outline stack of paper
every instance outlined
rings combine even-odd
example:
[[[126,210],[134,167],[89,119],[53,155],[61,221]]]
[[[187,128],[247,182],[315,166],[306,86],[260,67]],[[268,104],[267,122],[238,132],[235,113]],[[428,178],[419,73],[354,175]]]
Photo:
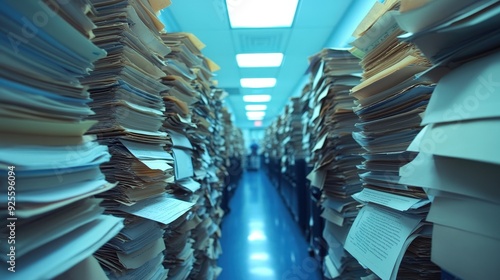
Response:
[[[310,121],[314,111],[315,104],[313,96],[314,96],[314,92],[311,89],[312,82],[310,81],[303,87],[301,96],[300,101],[302,105],[301,110],[302,114],[301,118],[302,126],[302,153],[304,154],[304,158],[307,164],[309,165],[311,161],[311,152],[313,147],[311,142],[311,138],[314,132],[314,123]]]
[[[269,125],[265,132],[265,135],[263,141],[264,148],[264,153],[267,158],[271,161],[277,161],[281,162],[281,148],[278,143],[280,138],[281,138],[282,134],[278,133],[279,126],[281,125],[281,119],[282,118],[278,117]]]
[[[396,22],[400,1],[394,0],[381,3],[377,2],[355,31],[356,40],[352,42],[353,47],[350,51],[361,59],[363,69],[362,82],[351,90],[352,97],[356,98],[354,112],[360,118],[355,125],[360,131],[353,132],[353,138],[364,148],[363,161],[358,167],[359,175],[363,185],[363,190],[352,197],[365,205],[356,219],[347,236],[345,248],[363,265],[382,279],[439,277],[440,269],[431,263],[429,240],[431,234],[430,225],[424,221],[430,202],[422,188],[407,185],[399,183],[399,168],[413,159],[417,154],[405,151],[421,129],[420,123],[434,86],[432,82],[415,76],[430,67],[430,63],[415,45],[397,39],[403,32]],[[388,224],[389,220],[398,225],[396,233]],[[387,245],[385,239],[397,237],[394,243]]]
[[[231,119],[231,115],[226,108],[222,108],[221,110],[223,126],[224,142],[226,157],[225,155],[226,160],[233,160],[237,162],[230,162],[226,161],[225,165],[231,168],[227,168],[229,173],[238,172],[240,171],[243,163],[242,161],[246,154],[246,150],[241,129],[237,128],[233,123]],[[233,169],[236,167],[240,167],[241,168]]]
[[[246,149],[241,129],[237,128],[232,122],[232,117],[226,108],[222,108],[220,112],[221,114],[223,128],[222,132],[224,141],[224,145],[222,148],[221,154],[223,157],[224,161],[223,165],[227,173],[225,177],[225,183],[223,186],[221,202],[220,208],[227,213],[230,210],[229,203],[236,189],[243,174],[244,163],[246,158]]]
[[[192,212],[185,213],[184,211],[179,216],[165,227],[164,239],[166,248],[164,265],[169,269],[169,279],[185,279],[192,271],[193,264],[195,260],[192,247],[194,240],[191,239],[192,231],[200,222],[196,215],[192,216]],[[175,160],[175,182],[169,183],[169,192],[179,199],[189,201],[190,206],[194,206],[199,197],[196,193],[200,193],[201,189],[201,184],[193,179],[194,174],[192,156],[192,146],[184,132],[179,132],[171,130],[168,132],[172,141],[172,149]]]
[[[195,169],[199,169],[204,151],[202,146],[208,143],[206,139],[211,136],[210,123],[206,120],[214,117],[213,112],[210,112],[209,103],[212,84],[213,71],[218,70],[218,66],[202,55],[201,50],[206,46],[192,34],[188,33],[168,33],[162,35],[162,41],[173,50],[167,57],[167,64],[171,68],[163,68],[167,75],[163,80],[164,84],[170,87],[169,91],[163,93],[164,99],[170,96],[174,97],[181,101],[186,113],[185,125],[175,126],[175,129],[185,129],[193,146],[193,154]],[[171,69],[173,67],[181,67],[187,74],[183,75]]]
[[[266,162],[268,163],[270,179],[276,187],[279,185],[280,176],[282,169],[282,163],[286,155],[285,154],[284,146],[282,144],[284,141],[286,136],[285,135],[284,123],[286,122],[286,116],[283,114],[276,119],[271,123],[265,131],[263,142],[264,150],[264,154],[266,158]]]
[[[163,252],[165,249],[165,244],[163,238],[163,232],[157,222],[152,220],[151,212],[159,212],[156,208],[148,213],[144,212],[138,212],[138,215],[145,213],[143,218],[131,216],[126,219],[126,227],[122,230],[118,236],[113,239],[104,246],[96,253],[96,257],[100,262],[102,266],[106,268],[107,276],[111,279],[135,278],[152,279],[165,279],[167,273],[161,264],[163,260]],[[155,205],[157,208],[162,206]],[[137,203],[134,207],[138,207]]]
[[[110,180],[120,182],[115,190],[104,195],[108,203],[112,201],[128,205],[132,205],[138,201],[160,195],[164,192],[166,183],[173,180],[172,157],[162,148],[169,143],[166,133],[159,131],[163,124],[165,107],[159,93],[168,89],[158,81],[165,75],[159,67],[162,63],[155,57],[163,57],[170,51],[168,47],[162,44],[157,31],[146,26],[147,21],[139,16],[147,13],[148,9],[140,2],[114,4],[97,1],[94,4],[95,15],[91,18],[98,27],[94,32],[96,36],[93,40],[97,45],[107,50],[108,56],[97,63],[95,71],[85,82],[89,87],[93,101],[90,106],[97,112],[93,118],[100,121],[99,125],[93,127],[90,132],[98,135],[101,143],[106,143],[110,148],[112,159],[103,169]],[[136,23],[129,26],[129,21]]]
[[[500,6],[496,0],[475,1],[469,0],[458,2],[449,0],[414,3],[407,0],[402,2],[401,9],[396,18],[400,27],[408,33],[401,35],[401,39],[412,42],[418,47],[427,58],[435,64],[435,68],[440,67],[454,68],[458,65],[468,61],[475,57],[479,57],[500,47],[500,32],[497,27],[500,22],[499,16]]]
[[[201,50],[206,46],[191,33],[166,33],[161,36],[163,42],[171,48],[172,52],[167,55],[166,66],[162,68],[166,75],[162,80],[163,84],[168,86],[169,90],[162,93],[163,99],[167,108],[176,108],[174,112],[167,112],[164,127],[171,136],[175,161],[176,179],[175,184],[188,193],[180,191],[173,192],[177,196],[193,202],[195,210],[186,222],[189,226],[190,233],[175,229],[170,236],[174,242],[180,242],[189,237],[190,242],[166,252],[170,270],[168,278],[183,279],[187,276],[200,279],[213,279],[221,272],[215,262],[221,252],[219,241],[220,235],[219,225],[224,214],[220,207],[222,191],[226,185],[228,176],[225,165],[228,160],[227,156],[222,115],[223,100],[228,94],[224,91],[214,87],[213,75],[212,71],[218,70],[218,66],[203,55]]]
[[[285,119],[284,128],[284,139],[282,143],[282,150],[283,156],[281,160],[281,171],[283,174],[290,173],[294,173],[295,171],[293,167],[296,160],[304,159],[304,154],[302,148],[302,129],[301,114],[302,116],[300,98],[291,98],[290,103],[286,105],[284,115],[284,121]]]
[[[292,97],[289,102],[285,107],[283,113],[280,117],[281,126],[277,130],[280,139],[279,146],[281,158],[276,158],[276,177],[279,178],[279,185],[280,193],[287,207],[298,224],[305,230],[308,224],[307,209],[307,200],[302,199],[306,196],[307,191],[305,183],[305,157],[306,153],[303,149],[302,138],[303,129],[302,128],[302,111],[304,106],[300,97]],[[276,137],[271,130],[273,130],[268,128],[267,136],[271,138],[265,142],[274,143],[272,138]]]
[[[87,104],[91,101],[88,91],[79,81],[93,69],[95,60],[106,56],[106,52],[89,41],[94,26],[86,13],[89,7],[82,2],[63,5],[48,5],[43,1],[3,1],[0,13],[0,135],[0,171],[2,198],[2,218],[6,223],[2,230],[1,259],[5,265],[0,272],[1,279],[52,279],[90,257],[97,250],[120,231],[123,226],[122,219],[102,214],[104,210],[100,205],[101,200],[92,198],[93,195],[112,189],[115,185],[108,182],[98,167],[110,159],[107,147],[97,144],[95,137],[83,135],[96,122],[86,120],[93,112]],[[48,19],[43,25],[36,23],[39,18]],[[94,266],[97,273],[102,275],[102,268]],[[72,20],[68,21],[68,14],[72,14]]]
[[[178,174],[175,164],[176,154],[172,152],[172,137],[163,129],[165,120],[165,106],[161,93],[170,89],[160,81],[166,75],[163,70],[167,54],[172,50],[162,42],[160,35],[163,26],[155,16],[158,8],[156,4],[152,5],[149,1],[101,1],[95,0],[92,7],[93,13],[92,20],[97,27],[94,31],[95,36],[93,42],[108,52],[108,57],[97,62],[95,72],[85,80],[93,99],[91,105],[97,114],[92,118],[101,121],[89,131],[97,135],[100,141],[108,145],[112,156],[110,163],[101,167],[108,179],[118,182],[118,187],[101,195],[109,212],[126,218],[126,227],[120,234],[95,254],[107,273],[110,279],[130,278],[165,279],[169,272],[163,265],[166,246],[164,238],[165,227],[192,209],[194,203],[178,199],[165,193]]]
[[[486,279],[496,277],[500,245],[499,224],[494,222],[500,213],[500,194],[497,187],[500,168],[499,140],[500,114],[498,110],[500,85],[495,77],[500,71],[497,61],[500,57],[498,45],[496,22],[498,18],[499,8],[497,1],[465,1],[459,5],[453,6],[453,11],[444,10],[433,2],[423,6],[401,13],[401,19],[414,34],[411,37],[427,56],[438,65],[447,65],[449,73],[441,76],[427,108],[421,124],[425,127],[407,150],[420,152],[417,158],[400,169],[401,183],[425,188],[428,194],[435,197],[426,220],[434,223],[432,245],[432,261],[450,273],[462,279]],[[433,17],[424,21],[425,25],[417,25],[409,19],[420,14],[424,10],[430,12]],[[438,32],[444,36],[435,36]],[[482,53],[488,49],[488,54]]]
[[[201,98],[193,107],[193,118],[197,123],[198,130],[193,131],[188,130],[188,136],[193,144],[193,148],[199,156],[193,158],[193,163],[195,176],[195,180],[200,186],[200,190],[196,193],[198,194],[192,201],[196,203],[194,216],[199,222],[192,231],[191,236],[193,242],[192,246],[194,258],[193,268],[189,276],[196,279],[214,279],[220,274],[220,269],[216,263],[218,256],[222,253],[219,242],[220,236],[220,230],[219,226],[222,220],[223,212],[220,207],[222,191],[227,181],[227,173],[224,164],[226,160],[224,157],[225,144],[223,136],[222,114],[220,114],[222,107],[222,100],[225,96],[224,92],[218,89],[214,89],[211,93],[206,95],[207,99],[205,103]],[[200,139],[199,135],[196,131],[200,130],[211,131],[206,138]],[[199,121],[203,119],[204,123]]]
[[[193,241],[191,238],[191,231],[201,222],[196,215],[192,219],[188,219],[190,214],[180,217],[165,228],[165,234],[164,236],[166,248],[164,265],[169,268],[169,275],[168,279],[186,279],[191,272],[195,260],[194,257]]]
[[[166,250],[171,243],[170,240],[165,240],[169,229],[176,226],[177,220],[186,221],[186,216],[193,206],[193,203],[177,199],[166,194],[151,199],[143,200],[131,206],[123,205],[112,211],[119,211],[131,214],[127,217],[126,224],[126,228],[115,238],[100,250],[96,255],[101,262],[108,270],[108,276],[112,279],[119,279],[129,277],[140,278],[165,279],[169,272],[168,267],[163,267],[168,253]]]
[[[168,86],[169,90],[162,93],[164,102],[167,109],[165,113],[166,119],[163,126],[167,129],[185,130],[189,127],[195,127],[192,121],[192,105],[197,102],[200,94],[192,85],[197,78],[195,66],[201,64],[201,59],[191,53],[187,46],[179,39],[179,33],[169,33],[167,34],[162,34],[162,39],[164,43],[172,47],[172,52],[166,57],[165,64],[162,68],[166,75],[162,80],[162,83]],[[189,57],[195,60],[195,62],[185,59],[190,53]],[[191,46],[190,40],[185,42]],[[196,50],[196,54],[200,54],[200,50]]]
[[[350,89],[359,83],[361,69],[359,65],[359,59],[350,54],[347,49],[324,49],[310,58],[312,102],[314,110],[310,120],[314,128],[314,137],[311,160],[314,165],[314,170],[307,176],[311,181],[311,185],[322,190],[322,217],[326,220],[323,235],[330,249],[326,258],[331,261],[330,266],[325,266],[325,276],[335,278],[340,275],[347,277],[361,276],[366,275],[363,268],[343,249],[345,238],[340,232],[347,232],[358,212],[359,203],[349,196],[361,190],[361,184],[358,177],[356,165],[361,163],[361,148],[352,137],[354,125],[358,118],[353,112],[353,97],[349,95]]]
[[[224,165],[226,158],[223,157],[226,145],[224,137],[223,116],[221,113],[223,104],[223,100],[228,94],[220,89],[215,88],[211,92],[207,92],[207,101],[200,100],[195,108],[194,120],[196,121],[199,132],[189,134],[200,155],[194,163],[196,177],[202,186],[204,194],[197,201],[197,214],[201,222],[193,231],[193,237],[195,241],[193,245],[195,258],[196,258],[191,276],[196,279],[216,279],[222,270],[217,265],[217,260],[222,251],[220,240],[221,235],[220,226],[223,214],[221,207],[222,192],[228,183],[229,177]],[[206,138],[201,139],[199,135],[207,135]],[[242,143],[241,137],[236,143]]]

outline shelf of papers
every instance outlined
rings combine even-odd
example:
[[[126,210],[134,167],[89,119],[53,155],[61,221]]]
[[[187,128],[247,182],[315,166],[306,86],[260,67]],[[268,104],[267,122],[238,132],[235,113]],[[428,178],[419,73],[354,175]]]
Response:
[[[432,225],[424,220],[430,208],[430,200],[422,188],[400,183],[399,168],[414,159],[418,154],[406,150],[420,130],[420,122],[434,88],[434,83],[417,75],[427,70],[431,65],[414,44],[403,41],[397,37],[404,33],[395,19],[403,2],[395,0],[375,4],[370,12],[358,26],[354,34],[356,38],[352,43],[351,52],[360,58],[363,70],[361,83],[351,90],[351,95],[356,99],[354,111],[359,118],[355,125],[360,130],[353,133],[353,138],[364,148],[363,161],[358,167],[359,175],[364,189],[351,196],[363,204],[346,238],[345,249],[373,274],[383,279],[412,278],[439,278],[442,272],[430,259]],[[385,241],[392,238],[395,242],[385,247]],[[398,232],[391,231],[392,226],[397,226]]]
[[[282,115],[270,126],[266,130],[264,140],[264,157],[265,169],[271,181],[277,188],[286,206],[304,234],[308,231],[309,211],[309,202],[307,197],[308,193],[305,179],[306,165],[305,159],[307,152],[303,150],[302,143],[303,131],[302,122],[302,118],[304,106],[301,98],[291,98],[290,102],[286,106]]]
[[[2,234],[1,257],[4,266],[0,273],[1,279],[51,279],[59,277],[73,267],[87,266],[93,270],[86,275],[95,280],[106,276],[92,255],[123,228],[123,219],[103,214],[102,200],[93,196],[109,190],[116,185],[105,178],[100,168],[110,160],[110,152],[106,146],[97,142],[95,136],[85,134],[97,122],[87,119],[95,113],[88,107],[91,98],[87,89],[82,83],[93,69],[97,61],[106,56],[106,51],[92,43],[90,39],[96,27],[85,12],[90,7],[84,2],[76,2],[60,5],[56,2],[32,1],[28,3],[16,1],[3,1],[0,13],[1,38],[0,81],[0,177],[2,181],[0,189],[3,193],[2,218],[8,224],[3,226]]]
[[[323,237],[324,220],[321,216],[321,190],[315,187],[312,187],[310,181],[306,179],[305,184],[306,193],[304,201],[306,210],[305,214],[306,220],[305,234],[309,245],[310,254],[316,258],[321,263],[325,254],[325,243]],[[314,93],[311,89],[312,83],[310,82],[303,87],[301,96],[302,112],[301,120],[302,124],[302,152],[304,155],[305,174],[306,176],[311,173],[314,168],[314,162],[311,161],[312,144],[315,144],[310,137],[314,137],[315,128],[314,123],[310,121],[314,112]]]
[[[229,202],[234,193],[243,173],[243,160],[245,157],[245,148],[243,140],[242,131],[234,126],[231,120],[231,115],[224,107],[221,112],[224,126],[224,132],[225,146],[224,151],[226,160],[225,165],[228,175],[223,192],[221,207],[225,212],[229,211]]]
[[[308,176],[311,185],[315,191],[315,201],[320,207],[320,216],[315,218],[321,220],[320,237],[315,237],[319,246],[323,246],[322,258],[325,278],[348,277],[359,277],[365,275],[365,271],[350,254],[344,250],[346,234],[349,230],[358,211],[359,203],[350,197],[361,188],[356,166],[360,164],[362,150],[352,137],[352,133],[357,130],[354,125],[358,118],[353,111],[353,97],[349,94],[351,89],[360,82],[359,74],[361,70],[358,59],[349,53],[347,49],[324,49],[318,53],[310,57],[310,89],[309,106],[312,112],[309,119],[311,150],[310,162],[313,166]]]
[[[484,279],[495,278],[499,258],[500,238],[498,223],[491,223],[500,213],[500,194],[496,185],[499,179],[500,164],[498,150],[500,116],[498,106],[500,100],[498,79],[494,78],[499,73],[500,43],[500,33],[498,29],[500,8],[498,1],[439,1],[439,3],[430,2],[420,6],[402,5],[396,21],[406,33],[401,36],[402,40],[415,44],[433,65],[423,76],[437,83],[421,122],[422,130],[407,150],[420,153],[415,159],[400,169],[401,183],[422,187],[434,198],[426,220],[433,223],[433,232],[431,260],[449,274],[462,279]]]
[[[61,4],[57,1],[5,2],[2,9],[2,68],[0,73],[1,101],[0,177],[11,183],[12,195],[19,194],[17,208],[12,207],[10,236],[18,232],[15,249],[2,245],[3,261],[11,261],[14,274],[4,269],[0,275],[4,279],[216,279],[221,270],[215,262],[221,252],[219,226],[224,212],[221,208],[222,194],[228,184],[240,176],[243,153],[242,133],[231,124],[231,117],[224,107],[225,91],[215,87],[212,77],[218,66],[202,54],[203,45],[194,35],[186,33],[165,33],[155,14],[168,5],[169,1],[101,1],[87,0]],[[37,16],[45,16],[48,20],[34,29],[35,34],[21,35],[27,24],[35,28]]]
[[[489,102],[481,102],[494,88],[493,83],[487,83],[481,74],[493,73],[498,45],[496,23],[499,10],[495,1],[465,2],[455,5],[448,1],[416,4],[409,1],[387,1],[375,5],[356,30],[351,52],[360,58],[363,69],[362,81],[351,90],[351,95],[356,98],[354,111],[359,118],[352,136],[364,149],[363,162],[358,165],[363,190],[351,196],[363,205],[349,232],[343,233],[346,238],[345,249],[377,278],[390,279],[413,277],[424,278],[440,278],[441,272],[436,264],[451,273],[465,279],[494,277],[494,265],[490,260],[498,259],[495,248],[498,244],[498,236],[477,224],[485,213],[498,214],[497,197],[488,191],[488,201],[479,202],[486,194],[468,186],[465,177],[459,178],[462,174],[470,174],[470,170],[481,170],[492,175],[496,173],[498,161],[493,160],[491,138],[478,145],[477,141],[467,140],[466,135],[478,135],[495,126],[494,118],[499,115],[488,108]],[[343,271],[339,271],[334,260],[325,258],[326,276],[347,277]],[[400,239],[389,252],[381,241],[392,236]],[[324,230],[341,234],[342,230],[327,223]],[[398,235],[388,229],[393,222],[398,226]],[[468,242],[478,249],[472,250],[463,245]],[[473,264],[465,260],[472,256],[478,262]],[[473,219],[476,226],[470,226]],[[432,206],[428,198],[433,198]],[[466,21],[464,15],[470,16]],[[471,20],[480,17],[479,21]],[[472,213],[469,217],[464,213]]]
[[[265,165],[265,169],[271,182],[278,190],[280,189],[281,171],[281,154],[282,150],[279,142],[282,137],[281,131],[277,129],[281,126],[282,119],[278,118],[267,128],[265,132],[265,136],[263,140],[264,145],[263,152],[264,161]]]
[[[370,279],[397,279],[402,278],[437,279],[454,275],[461,279],[494,278],[500,238],[497,227],[489,222],[499,215],[499,195],[494,183],[498,181],[500,159],[496,147],[498,141],[498,83],[494,77],[497,72],[500,44],[498,26],[500,7],[496,1],[426,1],[392,0],[376,3],[354,32],[355,39],[350,50],[325,49],[310,58],[310,81],[302,91],[302,147],[311,187],[310,216],[313,222],[306,231],[314,252],[322,260],[325,279],[338,279],[366,277]],[[284,175],[280,186],[287,194],[289,181],[298,179],[286,173],[292,166],[288,160],[285,117],[281,116],[268,130],[268,135],[277,135],[286,141],[283,149],[276,153],[276,144],[269,145],[269,153],[279,157]],[[284,114],[289,121],[294,120],[287,108]]]

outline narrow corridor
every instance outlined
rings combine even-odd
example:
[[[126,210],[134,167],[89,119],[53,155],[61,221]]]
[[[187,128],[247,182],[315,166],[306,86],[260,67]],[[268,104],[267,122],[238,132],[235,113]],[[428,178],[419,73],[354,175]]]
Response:
[[[223,253],[218,262],[223,270],[219,280],[250,280],[321,279],[320,274],[321,270],[320,263],[308,256],[308,246],[304,236],[290,214],[278,193],[263,171],[245,172],[229,204],[231,210],[225,217],[222,223],[222,245]]]

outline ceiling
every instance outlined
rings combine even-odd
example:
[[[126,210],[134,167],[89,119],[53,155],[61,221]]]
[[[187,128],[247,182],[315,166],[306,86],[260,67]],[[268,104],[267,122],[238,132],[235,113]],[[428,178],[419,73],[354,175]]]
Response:
[[[247,119],[244,102],[242,96],[248,94],[269,94],[273,97],[267,104],[266,116],[263,121],[263,128],[268,125],[282,112],[290,97],[299,95],[308,78],[306,71],[308,67],[308,57],[318,52],[325,47],[346,47],[351,40],[351,35],[357,25],[372,6],[375,0],[299,0],[296,15],[291,28],[231,29],[224,0],[172,0],[172,4],[160,13],[160,18],[166,26],[167,32],[187,32],[192,33],[200,39],[206,46],[202,51],[204,55],[219,65],[221,69],[215,73],[219,88],[225,89],[230,95],[225,99],[229,109],[233,114],[236,126],[243,128],[255,128],[254,122]],[[281,52],[285,54],[281,67],[263,68],[239,68],[234,57],[238,53],[262,53],[265,52]],[[277,79],[276,85],[272,88],[253,89],[240,87],[240,78],[267,78],[272,77]]]

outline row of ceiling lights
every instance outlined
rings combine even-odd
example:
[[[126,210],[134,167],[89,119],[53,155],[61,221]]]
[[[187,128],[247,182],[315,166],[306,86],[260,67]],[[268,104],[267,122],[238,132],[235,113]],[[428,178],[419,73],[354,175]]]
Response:
[[[291,27],[297,10],[298,0],[226,0],[226,2],[231,28],[264,28]],[[283,53],[244,53],[236,55],[236,60],[240,68],[280,67],[283,60]],[[256,125],[261,124],[261,120],[265,117],[267,105],[263,104],[271,101],[271,95],[243,95],[243,101],[247,103],[261,103],[259,104],[247,104],[245,107],[248,120],[252,121],[256,121]],[[240,86],[243,88],[273,88],[276,84],[276,78],[264,77],[266,78],[244,78],[240,79]]]

